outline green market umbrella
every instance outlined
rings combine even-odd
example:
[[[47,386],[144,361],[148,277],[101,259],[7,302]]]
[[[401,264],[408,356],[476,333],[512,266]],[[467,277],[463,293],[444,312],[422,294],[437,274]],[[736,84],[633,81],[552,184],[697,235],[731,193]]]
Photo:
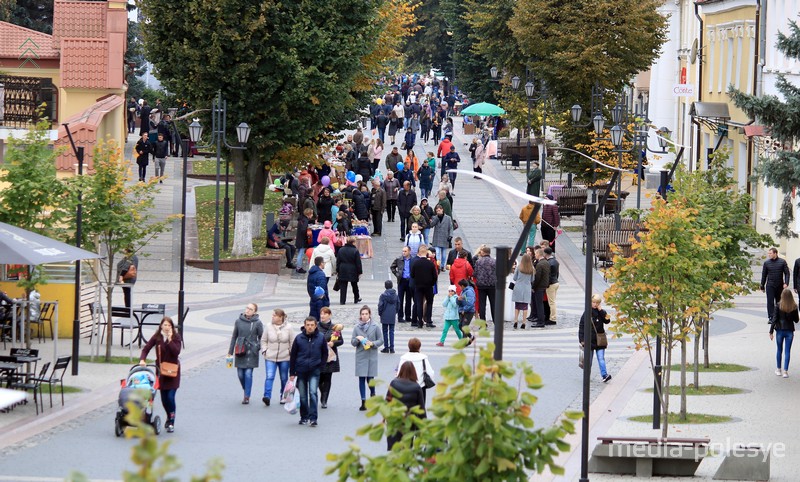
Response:
[[[490,103],[483,102],[471,105],[470,105],[465,109],[461,111],[461,114],[467,116],[495,116],[502,115],[506,113],[506,111],[500,107]]]

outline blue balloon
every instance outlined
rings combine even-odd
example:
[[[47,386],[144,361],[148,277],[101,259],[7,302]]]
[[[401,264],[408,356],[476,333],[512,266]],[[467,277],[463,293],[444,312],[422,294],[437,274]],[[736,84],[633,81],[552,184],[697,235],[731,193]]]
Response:
[[[402,171],[404,168],[404,163],[400,162],[398,162],[396,166],[398,171]]]
[[[351,182],[355,182],[356,176],[356,174],[352,171],[348,171],[346,175],[346,179]]]

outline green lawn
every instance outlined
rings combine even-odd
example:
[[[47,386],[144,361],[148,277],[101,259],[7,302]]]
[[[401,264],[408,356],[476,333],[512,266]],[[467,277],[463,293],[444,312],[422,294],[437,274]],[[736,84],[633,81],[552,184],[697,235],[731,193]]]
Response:
[[[744,392],[744,390],[739,388],[713,385],[702,385],[696,389],[692,383],[687,386],[687,395],[695,396],[696,395],[719,395],[740,394]],[[680,386],[674,385],[670,387],[669,394],[672,395],[680,395]],[[650,388],[645,391],[652,393],[653,389]]]
[[[90,356],[80,356],[79,361],[83,363],[101,363],[103,364],[108,363],[112,364],[133,365],[138,363],[138,357],[131,358],[127,356],[112,356],[109,362],[106,362],[104,356],[100,355],[92,361]]]
[[[198,231],[199,254],[201,259],[213,259],[213,239],[215,220],[215,185],[197,187],[195,191],[196,209],[196,219]],[[282,194],[278,192],[266,191],[264,205],[264,220],[269,211],[277,214],[282,200]],[[229,242],[232,247],[234,229],[233,194],[234,186],[229,187],[230,208],[229,231]],[[223,221],[224,205],[224,186],[220,188],[220,238],[224,235]],[[265,242],[263,238],[254,241],[254,252],[259,254],[263,252]],[[221,250],[224,242],[220,239],[220,259],[226,259],[233,258],[228,251]]]
[[[751,368],[743,365],[728,363],[711,363],[707,369],[701,363],[699,367],[699,372],[742,372],[751,370]],[[681,368],[680,364],[672,365],[672,371],[676,373],[680,372]],[[694,366],[690,363],[687,367],[687,372],[693,372]]]
[[[205,159],[201,157],[196,157],[189,160],[191,166],[191,173],[198,175],[216,175],[216,159]],[[220,172],[222,177],[224,178],[225,168],[225,160],[222,158],[220,165]],[[232,177],[232,170],[233,166],[231,164],[229,171]]]
[[[669,416],[669,424],[701,424],[726,423],[731,421],[733,417],[718,415],[687,413],[687,420],[684,421],[679,419],[679,414],[671,412]],[[652,423],[652,414],[644,415],[630,417],[629,420],[637,422],[641,422]]]

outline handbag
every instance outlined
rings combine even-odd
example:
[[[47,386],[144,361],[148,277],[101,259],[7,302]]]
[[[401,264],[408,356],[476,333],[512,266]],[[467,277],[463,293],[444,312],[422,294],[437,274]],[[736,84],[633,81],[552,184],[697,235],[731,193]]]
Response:
[[[159,366],[159,371],[161,376],[167,377],[174,378],[178,376],[179,365],[176,363],[160,361]],[[157,348],[158,355],[158,359],[161,360],[160,345]]]
[[[513,281],[509,283],[508,288],[509,289],[513,290],[515,286],[515,284]]]
[[[234,348],[234,356],[244,356],[247,354],[248,344],[247,337],[243,336],[239,336],[236,340]],[[251,323],[250,335],[252,334],[253,328],[256,323]]]
[[[592,320],[592,328],[595,333],[596,341],[596,349],[604,349],[608,347],[608,342],[606,333],[601,333],[597,331],[594,324],[594,320]]]
[[[340,289],[340,282],[338,278],[337,278],[332,288],[335,291],[339,291]]]
[[[422,360],[423,364],[423,384],[425,389],[433,388],[436,384],[428,373],[426,369],[426,360],[424,359]]]

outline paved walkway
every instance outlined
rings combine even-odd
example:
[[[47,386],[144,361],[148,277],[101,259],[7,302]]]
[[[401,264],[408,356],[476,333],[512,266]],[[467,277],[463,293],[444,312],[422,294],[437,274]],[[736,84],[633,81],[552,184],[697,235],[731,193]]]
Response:
[[[690,398],[690,411],[733,415],[734,423],[691,427],[671,426],[670,434],[710,436],[715,443],[783,443],[787,448],[785,457],[773,456],[771,480],[795,480],[789,461],[800,456],[796,432],[798,416],[789,409],[792,395],[798,393],[795,377],[787,380],[773,376],[774,346],[766,337],[762,295],[758,294],[740,299],[737,309],[719,313],[712,327],[712,360],[741,363],[755,370],[737,374],[703,374],[700,381],[747,388],[751,391],[741,395]],[[187,322],[186,348],[182,357],[184,369],[191,370],[220,359],[227,350],[231,322],[247,302],[258,301],[262,315],[275,306],[287,309],[291,322],[300,322],[306,311],[305,279],[286,270],[279,275],[220,272],[220,283],[211,284],[211,272],[186,267],[186,303],[191,309]],[[559,240],[558,255],[562,265],[562,280],[559,296],[559,326],[536,331],[512,332],[506,348],[510,357],[527,356],[534,364],[551,356],[565,364],[565,376],[578,377],[575,331],[584,300],[582,240],[580,232],[567,231]],[[641,390],[652,383],[645,353],[633,354],[630,339],[611,341],[609,368],[615,379],[607,385],[593,381],[592,440],[599,434],[656,434],[645,425],[627,421],[627,417],[648,412],[650,396]],[[81,362],[79,377],[67,377],[66,384],[83,388],[83,394],[67,395],[66,407],[46,408],[44,415],[35,417],[32,405],[19,407],[9,414],[0,414],[0,427],[4,428],[0,449],[36,443],[36,435],[79,418],[90,411],[116,401],[119,378],[125,377],[126,368]],[[472,250],[480,244],[513,245],[522,227],[516,215],[524,202],[462,175],[456,184],[454,208],[466,246]],[[167,303],[169,314],[175,314],[177,301],[179,225],[176,221],[173,230],[165,233],[145,248],[149,256],[140,257],[140,278],[136,286],[134,302]],[[363,300],[373,306],[383,289],[383,281],[390,278],[388,263],[400,250],[401,243],[392,235],[374,240],[375,259],[367,260],[361,284]],[[160,215],[180,212],[180,160],[170,159],[167,180],[161,185],[156,201]],[[524,172],[504,168],[495,161],[488,161],[484,172],[523,190]],[[575,450],[560,457],[568,473],[556,480],[577,480],[580,453],[578,436],[571,438]],[[399,331],[419,334],[427,346],[435,340],[440,330],[414,330],[399,324]],[[338,320],[355,320],[358,306],[349,304],[344,307],[335,306]],[[472,138],[456,134],[455,143],[468,169],[469,155],[465,144]],[[704,462],[698,473],[708,480],[721,459],[717,457]],[[606,288],[601,274],[595,272],[592,291],[601,292]],[[580,397],[570,396],[563,405],[580,410]],[[416,146],[420,158],[433,147],[431,143]],[[567,227],[583,225],[580,219],[564,221]],[[592,476],[592,480],[623,480],[617,477]],[[114,354],[127,354],[129,350],[115,345]],[[69,351],[68,341],[61,341],[60,353]],[[441,307],[435,307],[434,320],[441,319]],[[81,346],[82,355],[91,352],[85,341]],[[397,225],[385,223],[386,233]],[[440,290],[448,284],[442,276]],[[190,179],[189,186],[202,183]],[[544,421],[558,414],[544,415]],[[462,131],[457,121],[456,132]],[[47,354],[49,342],[43,348]]]

